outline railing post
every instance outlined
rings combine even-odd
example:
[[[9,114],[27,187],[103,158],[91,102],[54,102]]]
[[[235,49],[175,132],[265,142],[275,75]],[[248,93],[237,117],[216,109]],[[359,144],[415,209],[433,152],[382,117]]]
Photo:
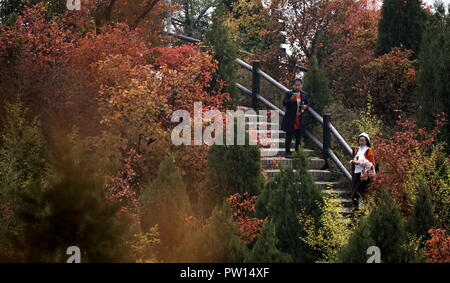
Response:
[[[331,139],[331,127],[330,129],[331,121],[331,114],[323,114],[323,157],[327,163],[330,157]]]
[[[258,70],[259,72],[260,66],[260,60],[256,60],[252,62],[253,71],[252,69],[252,100],[251,105],[252,103],[252,108],[256,111],[258,111],[258,101],[257,96],[260,95],[260,76]]]

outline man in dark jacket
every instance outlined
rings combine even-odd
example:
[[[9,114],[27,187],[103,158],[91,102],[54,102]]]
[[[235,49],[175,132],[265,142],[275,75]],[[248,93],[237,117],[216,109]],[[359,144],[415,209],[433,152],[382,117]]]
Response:
[[[293,79],[293,89],[286,92],[283,99],[283,104],[286,108],[286,112],[282,120],[281,129],[286,132],[285,149],[286,149],[285,156],[287,158],[291,158],[290,148],[293,136],[295,135],[295,150],[297,151],[300,145],[301,137],[304,137],[304,124],[303,114],[308,107],[308,95],[302,89],[303,83],[300,78]]]

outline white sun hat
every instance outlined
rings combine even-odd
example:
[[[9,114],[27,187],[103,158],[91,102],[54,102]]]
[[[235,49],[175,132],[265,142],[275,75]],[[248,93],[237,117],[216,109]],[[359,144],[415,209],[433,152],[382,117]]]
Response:
[[[370,141],[370,139],[368,134],[364,132],[360,134],[359,137],[363,136],[364,137],[368,140],[369,143]]]

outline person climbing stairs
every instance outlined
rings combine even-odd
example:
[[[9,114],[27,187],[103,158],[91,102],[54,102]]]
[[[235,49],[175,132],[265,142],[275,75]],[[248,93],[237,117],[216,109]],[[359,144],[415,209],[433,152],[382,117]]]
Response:
[[[257,125],[249,121],[251,119],[246,119],[247,129],[251,129],[250,124],[255,129],[253,133],[260,134],[258,133],[265,134],[271,131],[272,127],[277,127],[278,138],[269,138],[269,142],[273,145],[269,147],[260,146],[261,156],[261,165],[264,173],[268,178],[269,180],[274,178],[281,170],[281,167],[285,167],[292,166],[293,159],[285,158],[285,138],[286,132],[279,130],[279,126],[272,122],[267,117],[267,122],[257,122]],[[308,171],[312,176],[315,182],[322,190],[326,194],[332,194],[339,199],[343,207],[342,213],[347,214],[351,213],[352,202],[350,196],[351,191],[339,182],[338,181],[336,175],[328,169],[322,169],[326,163],[324,159],[320,157],[322,153],[318,153],[314,150],[307,147],[303,149],[309,155]],[[239,106],[238,109],[244,112],[250,109],[250,108],[243,106]],[[290,150],[293,154],[295,151],[295,144],[292,143]],[[244,114],[247,118],[255,115]],[[256,118],[261,118],[262,116],[256,115]],[[260,130],[260,128],[264,128],[266,130]]]

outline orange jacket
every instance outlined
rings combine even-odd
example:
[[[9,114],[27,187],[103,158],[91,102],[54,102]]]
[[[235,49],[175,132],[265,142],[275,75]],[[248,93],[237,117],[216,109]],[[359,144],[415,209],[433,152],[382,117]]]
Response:
[[[368,148],[364,154],[365,158],[370,161],[373,165],[374,167],[376,166],[374,154],[373,150],[370,148]],[[354,152],[354,154],[353,158],[355,158],[359,149],[358,147]]]
[[[369,147],[364,154],[364,157],[372,163],[374,167],[376,166],[375,159],[375,154],[374,154],[372,149]],[[358,146],[354,152],[353,157],[354,159],[358,153],[359,148]]]

